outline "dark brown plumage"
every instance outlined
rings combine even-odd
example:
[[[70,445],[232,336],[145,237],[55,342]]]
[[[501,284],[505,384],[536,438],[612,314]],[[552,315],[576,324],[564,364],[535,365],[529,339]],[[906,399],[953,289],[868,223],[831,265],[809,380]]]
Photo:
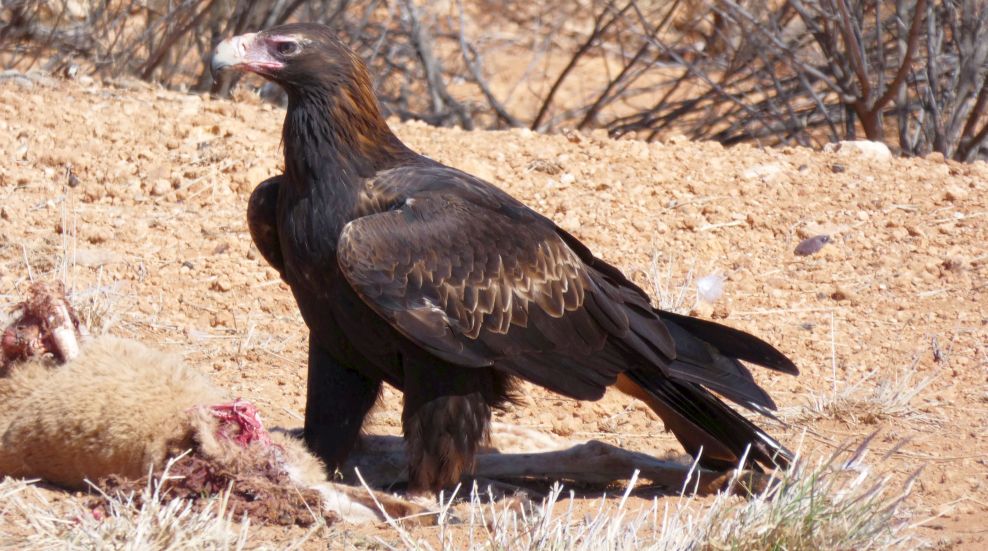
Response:
[[[513,380],[520,377],[572,398],[596,400],[612,385],[649,403],[692,455],[702,454],[700,464],[713,468],[732,468],[750,444],[749,458],[756,467],[788,462],[789,452],[703,387],[763,414],[776,406],[738,359],[795,375],[795,365],[770,345],[750,335],[714,323],[652,309],[648,296],[614,267],[597,258],[573,236],[491,184],[417,154],[403,145],[384,123],[363,63],[325,27],[298,23],[224,40],[213,58],[214,71],[228,67],[256,72],[283,86],[290,98],[284,126],[285,173],[261,184],[253,194],[248,211],[249,230],[262,253],[290,286],[310,331],[309,380],[305,427],[306,443],[331,466],[340,465],[352,447],[366,413],[374,403],[382,380],[404,391],[403,426],[409,451],[412,489],[435,490],[458,482],[487,433],[492,408],[509,403]]]

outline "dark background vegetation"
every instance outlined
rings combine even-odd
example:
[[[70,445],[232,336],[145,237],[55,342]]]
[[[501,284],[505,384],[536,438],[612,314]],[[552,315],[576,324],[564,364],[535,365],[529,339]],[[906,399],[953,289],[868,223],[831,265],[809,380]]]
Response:
[[[605,129],[612,137],[627,136],[650,140],[673,134],[731,144],[742,142],[812,145],[847,139],[881,140],[906,156],[936,152],[960,161],[988,158],[988,0],[807,0],[767,1],[697,0],[555,0],[551,2],[476,0],[262,0],[251,2],[212,0],[47,0],[5,0],[0,15],[0,60],[8,70],[26,71],[38,69],[73,79],[86,74],[103,79],[138,78],[175,88],[226,95],[235,81],[212,82],[207,63],[213,46],[225,37],[290,21],[319,21],[335,27],[370,65],[382,103],[389,114],[439,125],[472,128],[528,127],[538,131]],[[514,63],[528,66],[513,83],[504,83],[503,68]]]

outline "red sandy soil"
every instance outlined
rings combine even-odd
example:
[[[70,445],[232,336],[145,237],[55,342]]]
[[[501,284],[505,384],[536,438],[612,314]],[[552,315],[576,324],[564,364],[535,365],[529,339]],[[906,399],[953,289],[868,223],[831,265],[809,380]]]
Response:
[[[698,277],[717,271],[726,277],[724,298],[696,313],[756,333],[792,357],[803,371],[797,379],[756,369],[755,376],[778,401],[790,426],[760,420],[768,431],[809,455],[829,453],[838,443],[880,431],[872,450],[877,458],[906,440],[880,467],[901,479],[924,467],[907,508],[923,537],[939,546],[975,549],[988,545],[988,166],[984,163],[958,164],[941,158],[876,160],[844,152],[826,153],[799,148],[763,149],[670,139],[663,143],[609,140],[596,134],[542,136],[527,131],[469,132],[395,123],[396,132],[413,147],[434,158],[493,181],[578,236],[599,255],[627,271],[650,292],[658,282],[678,291],[689,269]],[[254,185],[280,171],[282,111],[244,93],[233,101],[169,92],[137,82],[98,83],[33,76],[0,79],[0,307],[19,301],[31,278],[62,278],[71,286],[88,322],[181,354],[233,393],[253,400],[273,425],[299,426],[304,407],[306,331],[289,292],[253,247],[245,226],[245,203]],[[681,454],[679,446],[647,408],[615,393],[595,403],[578,403],[526,385],[527,404],[500,415],[501,420],[557,434],[573,442],[594,438],[656,455]],[[840,410],[837,415],[808,413],[806,404],[830,398],[834,392],[864,396],[907,375],[931,382],[900,412]],[[399,434],[400,395],[388,388],[366,428],[372,434]],[[340,529],[349,542],[400,539],[384,527]],[[834,238],[818,254],[802,257],[792,254],[799,240],[822,232]],[[271,541],[289,541],[292,531],[272,530]],[[696,298],[692,287],[685,296],[687,310]]]

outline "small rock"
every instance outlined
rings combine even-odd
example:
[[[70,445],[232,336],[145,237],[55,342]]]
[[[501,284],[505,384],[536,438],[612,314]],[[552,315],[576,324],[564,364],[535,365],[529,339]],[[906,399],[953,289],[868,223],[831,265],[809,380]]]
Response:
[[[172,187],[171,183],[168,179],[160,178],[155,181],[152,187],[151,192],[151,196],[162,196],[171,191]]]
[[[560,225],[563,229],[569,232],[574,232],[580,229],[581,225],[579,217],[575,212],[569,212],[562,221]]]
[[[725,319],[729,317],[730,313],[730,308],[725,302],[721,302],[715,306],[713,311],[711,313],[711,319]]]
[[[9,82],[18,86],[26,90],[32,89],[34,86],[34,82],[29,77],[14,70],[6,70],[1,72],[0,73],[0,82]]]
[[[715,309],[714,304],[702,301],[698,301],[689,312],[690,316],[710,319],[714,313]]]
[[[681,220],[681,227],[688,230],[692,231],[696,231],[700,227],[702,227],[704,220],[697,215],[691,215]]]
[[[222,292],[229,292],[232,288],[232,284],[230,280],[222,277],[213,282],[211,286],[211,290]]]
[[[824,152],[836,153],[843,156],[856,156],[879,161],[892,159],[892,154],[886,143],[864,140],[855,140],[853,141],[843,141],[836,143],[828,143],[823,148]]]
[[[846,171],[846,166],[842,164],[834,163],[836,164],[831,165],[831,171],[834,173],[842,173]]]
[[[93,227],[86,236],[86,240],[90,243],[94,244],[98,244],[110,241],[114,238],[113,231],[106,227]]]
[[[957,254],[949,256],[944,260],[942,265],[946,270],[956,272],[962,271],[970,267],[971,263],[965,256]]]
[[[104,265],[117,263],[121,261],[121,257],[116,253],[112,251],[104,249],[86,248],[80,248],[75,251],[72,260],[75,264],[86,267],[98,267]]]
[[[856,294],[848,288],[841,286],[837,286],[833,292],[831,293],[830,298],[836,301],[854,300],[856,298]]]
[[[559,174],[563,170],[563,166],[558,162],[548,159],[537,158],[528,163],[527,169],[551,175]]]
[[[822,235],[817,235],[803,240],[794,248],[794,254],[798,256],[808,256],[819,252],[831,239],[829,235],[824,234]]]
[[[952,184],[945,189],[944,197],[947,201],[956,202],[964,201],[969,196],[969,191],[960,185]]]
[[[245,182],[247,186],[244,191],[252,189],[272,176],[271,171],[259,165],[254,165],[247,169],[245,173]]]
[[[553,433],[559,436],[567,437],[573,435],[579,427],[578,421],[571,417],[563,419],[553,419],[551,423],[551,429]]]
[[[778,163],[769,163],[751,167],[744,171],[741,175],[742,178],[747,180],[760,179],[764,181],[774,180],[783,174],[784,167]]]
[[[917,225],[912,223],[908,223],[904,226],[910,236],[915,237],[919,237],[926,240],[927,236],[926,233]]]
[[[61,71],[63,77],[70,80],[74,80],[78,75],[79,69],[79,65],[75,63],[71,63],[67,66]]]

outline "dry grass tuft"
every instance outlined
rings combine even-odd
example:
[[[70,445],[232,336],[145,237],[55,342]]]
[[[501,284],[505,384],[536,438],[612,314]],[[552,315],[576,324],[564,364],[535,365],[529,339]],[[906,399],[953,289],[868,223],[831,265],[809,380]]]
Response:
[[[646,507],[633,507],[629,497],[637,481],[634,477],[619,500],[602,496],[594,509],[576,508],[576,499],[564,500],[564,489],[558,483],[538,507],[519,507],[511,500],[497,502],[489,490],[486,494],[475,487],[471,493],[467,512],[454,521],[447,508],[439,516],[438,549],[566,550],[585,551],[598,549],[621,550],[740,550],[773,549],[800,550],[914,548],[922,543],[913,537],[902,514],[903,504],[911,491],[913,477],[901,485],[893,484],[891,476],[875,472],[866,462],[870,437],[856,448],[842,447],[830,456],[815,463],[799,461],[789,470],[776,473],[778,482],[747,501],[724,492],[709,501],[686,492],[661,504],[657,499]],[[438,548],[403,528],[398,522],[391,522],[406,548],[431,550]],[[460,523],[458,540],[451,536],[454,522]]]
[[[764,549],[807,550],[828,549],[892,549],[915,548],[921,544],[910,532],[901,510],[905,499],[909,496],[916,473],[901,485],[894,485],[890,474],[877,473],[865,461],[872,435],[856,448],[841,447],[829,457],[814,464],[800,461],[790,470],[779,473],[779,483],[749,500],[740,502],[724,494],[719,496],[702,521],[702,548],[747,550]]]
[[[116,493],[110,496],[95,488],[102,496],[101,505],[93,508],[85,503],[93,500],[71,498],[55,502],[31,481],[4,478],[0,482],[0,549],[59,549],[64,550],[91,549],[133,551],[150,549],[166,551],[269,549],[296,549],[326,527],[324,522],[317,522],[295,541],[282,541],[276,545],[249,538],[250,522],[246,515],[237,521],[228,505],[230,490],[202,500],[173,499],[165,489],[174,477],[170,470],[184,455],[169,461],[159,477],[151,478],[140,493]]]
[[[917,371],[917,360],[907,367],[894,371],[891,377],[884,377],[873,384],[874,374],[868,374],[849,385],[837,385],[832,393],[811,395],[807,404],[781,410],[780,418],[799,423],[824,419],[834,420],[854,424],[874,424],[890,420],[909,420],[938,425],[940,419],[913,406],[914,399],[934,380],[932,374],[922,378]]]
[[[650,286],[654,305],[663,310],[686,315],[699,301],[694,280],[695,259],[690,261],[690,268],[683,273],[677,268],[675,256],[662,261],[662,254],[657,252],[652,255],[651,265],[646,269],[639,269],[645,276]]]
[[[105,506],[95,509],[88,508],[79,500],[70,499],[62,503],[53,503],[30,481],[4,479],[0,484],[0,515],[6,519],[0,526],[0,547],[7,549],[108,549],[131,550],[155,549],[166,550],[196,550],[200,549],[237,550],[246,548],[249,522],[246,518],[237,523],[226,510],[228,491],[210,500],[200,508],[194,508],[189,500],[168,500],[162,493],[162,487],[169,479],[173,460],[166,467],[161,476],[150,481],[140,495],[105,495]]]

